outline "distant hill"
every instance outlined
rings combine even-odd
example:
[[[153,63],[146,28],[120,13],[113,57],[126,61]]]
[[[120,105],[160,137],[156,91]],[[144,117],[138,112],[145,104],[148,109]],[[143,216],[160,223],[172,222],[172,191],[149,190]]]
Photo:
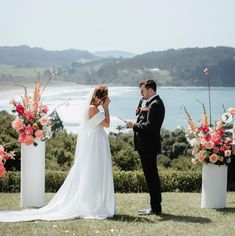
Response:
[[[108,59],[96,61],[84,64],[74,64],[69,68],[62,68],[59,74],[63,79],[76,81],[82,83],[107,83],[125,85],[137,85],[139,81],[145,78],[150,78],[158,81],[159,85],[166,86],[207,86],[207,81],[203,73],[204,68],[208,66],[212,86],[235,86],[235,48],[225,47],[209,47],[207,48],[188,48],[175,50],[174,49],[158,52],[151,52],[136,56],[132,58],[126,59],[121,58],[117,59]]]
[[[25,67],[45,67],[60,66],[64,66],[69,65],[74,62],[84,62],[90,61],[95,59],[97,57],[87,51],[75,50],[74,49],[59,51],[51,51],[45,50],[41,48],[33,48],[26,46],[14,46],[12,47],[6,46],[4,47],[0,47],[0,64],[4,64]]]
[[[99,51],[92,53],[96,56],[102,58],[131,58],[135,56],[136,56],[136,54],[124,51],[120,51],[116,50],[117,51]]]
[[[57,51],[48,51],[36,48],[30,48],[26,46],[19,47],[0,47],[0,63],[12,66],[3,65],[0,69],[0,78],[7,80],[17,78],[18,69],[14,70],[14,66],[43,66],[47,68],[53,66],[57,66],[58,76],[58,80],[72,81],[84,84],[92,84],[103,83],[121,85],[131,85],[136,86],[142,79],[146,78],[155,79],[162,86],[207,86],[207,80],[202,72],[206,66],[209,70],[209,74],[211,81],[211,86],[235,86],[235,48],[227,47],[189,48],[181,49],[170,49],[165,51],[155,52],[150,52],[130,58],[119,57],[103,58],[98,57],[86,51],[73,50]],[[29,71],[23,70],[21,77],[22,80],[26,73],[29,74]],[[43,75],[47,76],[49,72],[46,68]],[[105,54],[107,56],[112,54]]]

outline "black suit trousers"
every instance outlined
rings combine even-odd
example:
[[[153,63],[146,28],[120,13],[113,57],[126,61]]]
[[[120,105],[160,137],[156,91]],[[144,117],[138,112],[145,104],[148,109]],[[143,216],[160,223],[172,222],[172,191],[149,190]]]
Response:
[[[157,161],[156,163],[157,154],[148,153],[138,152],[139,153],[143,169],[146,181],[150,196],[150,204],[153,211],[159,211],[161,208],[161,203],[162,199],[161,194],[161,187],[160,180],[157,168]]]

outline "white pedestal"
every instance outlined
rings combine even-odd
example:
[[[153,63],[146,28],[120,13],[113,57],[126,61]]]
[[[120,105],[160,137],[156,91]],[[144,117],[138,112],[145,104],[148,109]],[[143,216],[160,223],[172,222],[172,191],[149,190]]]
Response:
[[[225,165],[217,166],[219,165],[209,164],[203,164],[202,173],[202,183],[201,204],[201,208],[225,208],[226,206],[226,202],[227,182],[227,166]]]
[[[44,206],[45,183],[45,142],[39,142],[37,146],[21,144],[21,184],[20,203],[21,207],[40,207]]]

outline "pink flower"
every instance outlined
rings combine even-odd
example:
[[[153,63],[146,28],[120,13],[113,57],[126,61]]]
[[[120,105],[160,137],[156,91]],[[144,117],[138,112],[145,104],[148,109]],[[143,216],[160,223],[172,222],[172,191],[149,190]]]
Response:
[[[209,129],[207,125],[203,124],[202,124],[200,128],[198,129],[201,130],[206,133],[209,132]]]
[[[24,112],[24,117],[30,122],[32,122],[34,118],[34,116],[32,112],[26,112],[25,114]]]
[[[226,139],[225,137],[225,142],[226,144],[232,142],[232,138],[228,137]]]
[[[214,147],[213,149],[213,153],[218,153],[219,152],[219,148],[218,147]]]
[[[228,111],[231,115],[235,115],[235,108],[231,107],[227,109],[229,110]]]
[[[6,171],[4,166],[3,163],[0,162],[0,177],[3,176],[3,175]]]
[[[218,158],[217,154],[214,153],[209,156],[209,161],[212,163],[216,163],[217,162],[219,158]]]
[[[6,154],[5,154],[3,158],[6,162],[10,157]]]
[[[225,150],[224,153],[224,155],[228,157],[231,156],[231,150]]]
[[[38,138],[40,138],[44,136],[44,132],[42,130],[38,130],[35,132],[35,136]]]
[[[28,127],[24,127],[23,131],[25,134],[26,135],[33,135],[34,131],[34,129],[30,126],[26,126]]]
[[[199,153],[199,161],[202,162],[203,162],[206,157],[205,154],[201,153],[200,155]]]
[[[23,122],[22,119],[18,118],[16,118],[12,123],[12,128],[14,128],[18,133],[19,131],[22,127],[23,126]]]
[[[41,109],[42,113],[47,114],[48,110],[49,110],[47,105],[41,105],[40,108]]]
[[[207,67],[206,69],[205,67],[204,71],[203,71],[206,76],[207,76],[209,72]]]
[[[26,135],[23,141],[26,145],[30,145],[33,144],[34,140],[34,137],[30,135]]]
[[[25,108],[21,105],[20,104],[16,106],[16,112],[20,115],[24,114]]]
[[[205,145],[206,149],[212,149],[214,147],[214,143],[212,141],[208,141]]]
[[[23,133],[21,133],[18,138],[18,140],[21,144],[22,143],[24,142],[25,134]]]
[[[43,126],[47,125],[47,124],[49,120],[45,118],[40,118],[39,121]]]
[[[0,146],[0,156],[3,156],[4,152],[4,148],[1,144]]]
[[[214,144],[215,146],[219,144],[221,141],[221,136],[217,133],[215,133],[211,135],[211,141],[215,143]]]

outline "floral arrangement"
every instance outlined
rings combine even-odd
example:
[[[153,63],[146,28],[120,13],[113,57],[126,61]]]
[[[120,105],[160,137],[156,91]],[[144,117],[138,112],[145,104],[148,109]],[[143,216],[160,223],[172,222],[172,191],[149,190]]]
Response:
[[[48,114],[48,109],[47,105],[43,105],[41,102],[41,97],[44,90],[48,84],[49,80],[55,77],[55,72],[53,72],[49,78],[41,92],[41,86],[39,78],[35,87],[33,96],[28,96],[27,90],[25,86],[23,86],[25,91],[24,95],[22,97],[22,102],[17,101],[13,98],[10,102],[13,106],[12,112],[16,114],[16,118],[12,123],[12,127],[19,133],[18,141],[27,145],[32,145],[37,146],[39,141],[44,141],[50,138],[52,134],[51,128],[52,124],[50,117]]]
[[[194,155],[194,158],[192,158],[192,163],[195,164],[199,162],[202,163],[212,163],[218,165],[227,165],[231,162],[232,150],[235,156],[235,121],[232,129],[228,130],[232,124],[230,124],[235,114],[235,108],[229,108],[221,117],[213,127],[211,120],[211,106],[210,83],[209,71],[206,67],[203,72],[207,79],[208,85],[208,96],[209,116],[209,120],[208,118],[204,104],[202,102],[198,101],[203,107],[203,112],[201,120],[197,126],[190,115],[185,107],[183,107],[186,114],[186,119],[189,125],[188,129],[185,130],[185,136],[192,148],[192,155]]]
[[[12,159],[14,160],[15,152],[13,151],[7,152],[3,146],[1,144],[0,147],[0,177],[2,177],[6,171],[4,166],[7,160]]]
[[[189,127],[185,130],[186,136],[188,141],[192,147],[192,153],[195,157],[191,159],[193,164],[200,163],[211,163],[219,165],[228,164],[231,162],[232,150],[232,145],[234,144],[231,131],[228,129],[232,120],[231,118],[229,122],[227,122],[223,119],[219,119],[216,123],[214,127],[210,126],[206,113],[204,105],[202,103],[204,111],[201,120],[197,126],[190,115],[185,107],[184,108],[186,115],[186,120],[188,121]],[[229,108],[227,112],[223,114],[227,117],[232,117],[235,113],[235,108]],[[235,127],[232,131],[234,132]]]

